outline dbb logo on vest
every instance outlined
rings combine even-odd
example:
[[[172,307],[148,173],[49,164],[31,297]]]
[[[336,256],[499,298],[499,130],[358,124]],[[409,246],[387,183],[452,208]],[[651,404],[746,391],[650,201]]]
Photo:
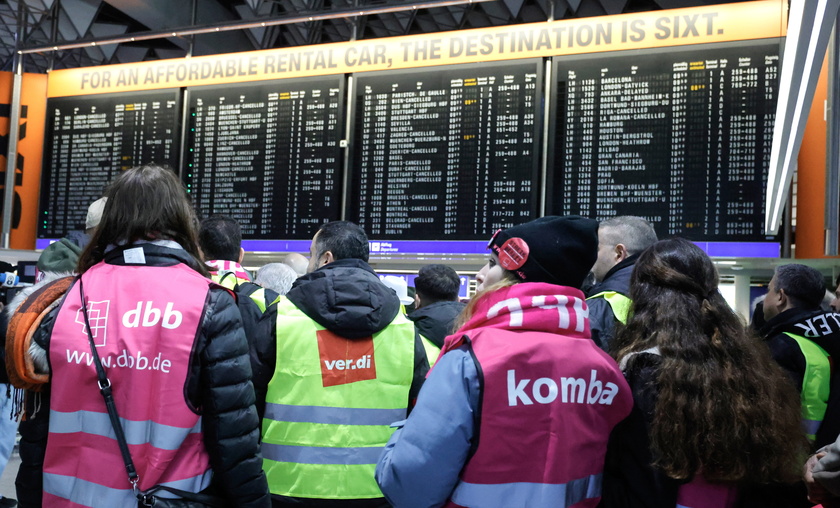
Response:
[[[181,312],[173,309],[174,303],[168,302],[164,310],[154,307],[152,301],[143,302],[139,301],[135,309],[126,312],[122,318],[122,325],[128,328],[143,327],[154,327],[160,322],[162,327],[169,329],[175,329],[182,323],[183,317]],[[142,306],[145,302],[145,308]]]
[[[92,301],[87,302],[87,309],[91,332],[95,346],[101,347],[106,345],[106,329],[110,304],[110,300],[96,302]],[[85,322],[83,310],[80,308],[77,312],[75,322],[80,324],[82,328],[82,333],[87,337],[87,326]]]
[[[516,373],[513,369],[507,371],[508,406],[517,406],[521,400],[522,405],[531,405],[535,402],[542,404],[548,404],[554,402],[560,394],[562,403],[594,404],[611,405],[614,398],[619,392],[617,385],[611,382],[602,383],[597,377],[597,372],[593,368],[588,385],[584,378],[561,377],[559,388],[556,381],[546,377],[537,379],[531,387],[530,391],[533,401],[528,394],[527,389],[531,379],[516,380]]]
[[[360,339],[347,339],[339,336],[327,330],[317,330],[317,335],[323,386],[326,387],[352,383],[360,381],[376,379],[373,338],[369,337]]]

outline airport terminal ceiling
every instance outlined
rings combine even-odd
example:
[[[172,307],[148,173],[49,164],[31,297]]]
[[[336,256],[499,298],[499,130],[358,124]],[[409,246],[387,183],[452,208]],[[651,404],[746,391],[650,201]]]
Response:
[[[137,42],[105,45],[25,55],[24,72],[45,72],[49,70],[157,60],[184,57],[190,52],[195,56],[340,42],[356,39],[368,39],[545,21],[552,17],[558,20],[725,3],[730,2],[713,0],[495,0],[487,2],[309,22],[230,31],[217,34],[199,35],[192,41],[185,37],[171,37]],[[24,1],[0,0],[0,70],[13,70],[15,48],[30,48],[199,26],[242,23],[357,8],[362,9],[415,3],[383,0],[183,0],[28,0]],[[16,47],[19,28],[23,28],[21,43]]]

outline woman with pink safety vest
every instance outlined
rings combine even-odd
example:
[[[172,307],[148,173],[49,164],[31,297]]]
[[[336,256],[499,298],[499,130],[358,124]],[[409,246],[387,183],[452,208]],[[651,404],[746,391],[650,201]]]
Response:
[[[604,478],[603,508],[638,508],[796,508],[806,501],[801,485],[795,485],[808,446],[800,425],[798,396],[789,380],[770,356],[768,348],[746,328],[718,291],[718,274],[710,258],[692,242],[677,238],[660,241],[643,252],[636,264],[630,283],[631,316],[625,327],[619,330],[612,347],[633,392],[635,404],[630,417],[616,427],[610,442]]]
[[[490,259],[477,276],[478,292],[462,314],[463,323],[456,333],[446,339],[442,353],[420,393],[416,405],[407,420],[399,423],[377,466],[376,478],[385,497],[397,508],[444,506],[525,508],[594,507],[600,498],[604,459],[609,433],[630,412],[633,397],[615,362],[591,341],[585,295],[579,289],[596,259],[598,222],[584,218],[551,216],[497,232],[489,242]]]
[[[246,339],[233,295],[210,281],[198,247],[195,216],[185,189],[172,170],[148,164],[122,172],[108,188],[102,220],[79,259],[78,272],[61,299],[44,309],[27,330],[20,322],[45,293],[37,289],[11,317],[10,334],[31,336],[28,361],[9,360],[15,366],[31,365],[34,372],[18,372],[18,378],[31,379],[40,397],[29,397],[26,405],[27,419],[21,427],[21,468],[16,484],[21,506],[114,508],[138,505],[138,493],[153,493],[160,505],[190,507],[208,506],[269,507],[270,500],[259,454],[259,428]],[[104,400],[109,384],[116,410],[112,413]],[[136,474],[130,481],[128,462],[133,463]],[[120,427],[125,438],[115,437]],[[108,382],[98,377],[103,370]]]

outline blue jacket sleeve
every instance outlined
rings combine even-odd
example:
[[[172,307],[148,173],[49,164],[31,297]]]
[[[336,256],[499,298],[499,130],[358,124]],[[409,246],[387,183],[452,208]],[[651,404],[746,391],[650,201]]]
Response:
[[[396,508],[420,508],[441,506],[448,500],[459,478],[459,474],[468,458],[477,421],[477,410],[480,398],[480,385],[476,366],[470,353],[463,347],[442,355],[419,394],[417,403],[408,419],[394,424],[397,428],[385,448],[376,468],[375,477],[385,497]]]

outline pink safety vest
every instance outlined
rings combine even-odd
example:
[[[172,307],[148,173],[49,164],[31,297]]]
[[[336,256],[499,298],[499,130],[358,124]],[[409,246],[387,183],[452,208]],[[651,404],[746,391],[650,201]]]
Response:
[[[477,450],[465,467],[447,506],[525,508],[596,507],[601,495],[602,473],[608,438],[613,427],[628,415],[633,404],[631,391],[617,365],[590,340],[540,332],[514,332],[496,329],[484,329],[471,336],[472,348],[483,375],[483,388]]]
[[[697,474],[690,482],[681,486],[678,491],[677,502],[677,508],[732,508],[737,504],[739,491],[737,487],[733,484],[712,483],[707,481],[701,474]]]
[[[102,261],[83,275],[89,317],[97,350],[112,385],[117,408],[140,480],[142,491],[161,484],[196,493],[209,485],[212,474],[203,441],[201,418],[189,409],[185,400],[185,385],[192,348],[199,328],[210,281],[183,264],[165,267],[107,265]],[[44,505],[54,507],[121,507],[136,506],[137,501],[130,487],[124,465],[98,385],[83,317],[78,283],[73,283],[57,316],[51,338],[49,355],[52,369],[49,432],[43,471]]]

